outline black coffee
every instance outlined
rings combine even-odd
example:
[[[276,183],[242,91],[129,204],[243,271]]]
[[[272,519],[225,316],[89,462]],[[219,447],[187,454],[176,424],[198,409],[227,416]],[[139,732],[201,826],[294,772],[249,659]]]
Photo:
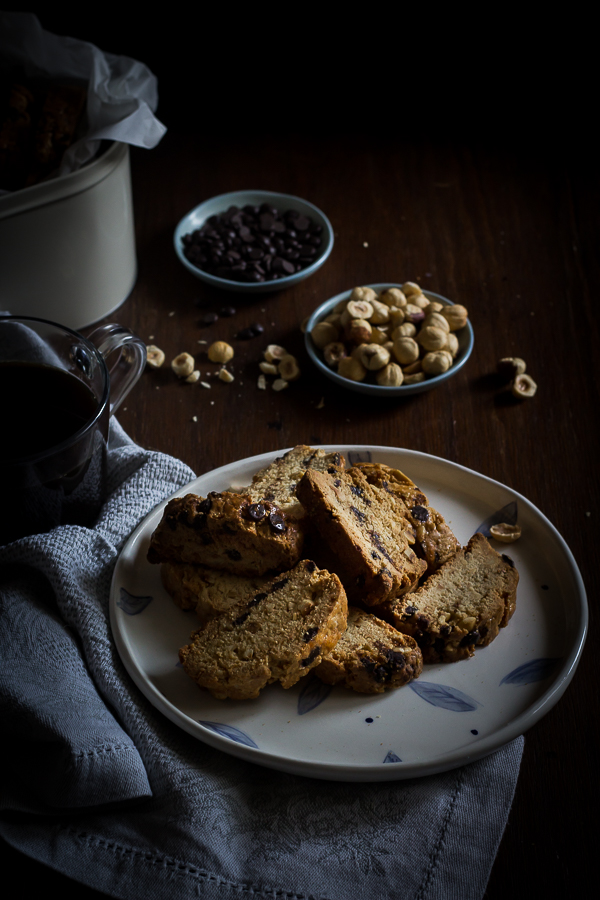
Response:
[[[45,453],[67,441],[94,419],[99,409],[99,402],[86,384],[68,371],[49,366],[29,363],[0,362],[0,460],[3,472],[2,507],[0,514],[0,544],[27,534],[43,532],[66,521],[76,524],[89,525],[96,516],[104,499],[106,441],[108,426],[108,403],[99,427],[90,428],[64,448],[51,453]]]
[[[38,364],[10,362],[0,364],[0,421],[2,425],[3,438],[0,444],[0,460],[19,460],[45,451],[60,444],[72,436],[96,415],[98,403],[92,392],[85,383],[65,370]]]

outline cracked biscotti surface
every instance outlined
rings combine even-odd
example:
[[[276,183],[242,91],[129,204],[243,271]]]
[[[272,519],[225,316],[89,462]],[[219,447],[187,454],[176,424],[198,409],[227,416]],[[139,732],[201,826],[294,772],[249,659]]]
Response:
[[[497,554],[482,534],[476,533],[469,542],[410,595],[394,599],[377,607],[373,611],[401,631],[415,638],[421,649],[425,663],[454,661],[472,656],[476,646],[487,646],[498,634],[500,628],[506,626],[515,609],[518,574],[509,556]]]
[[[340,684],[359,693],[380,693],[403,686],[421,674],[423,665],[422,653],[414,639],[401,633],[384,621],[355,607],[349,607],[347,629],[333,649],[315,670],[315,674],[323,681],[332,685]]]
[[[292,570],[276,577],[266,588],[248,600],[236,605],[208,623],[205,628],[193,634],[191,643],[180,650],[180,659],[187,674],[199,685],[206,688],[218,699],[254,699],[267,684],[279,681],[284,688],[289,688],[322,661],[324,655],[334,648],[347,625],[347,602],[345,592],[337,576],[317,567],[312,561],[303,560]]]
[[[323,473],[309,470],[298,485],[297,495],[322,537],[339,560],[338,572],[352,602],[360,602],[370,606],[413,589],[426,568],[426,563],[418,558],[410,545],[414,538],[412,528],[403,517],[398,515],[398,507],[393,497],[386,491],[369,483],[360,470],[354,467],[345,472],[337,471]]]
[[[250,577],[242,576],[204,566],[185,563],[166,562],[161,564],[161,580],[167,592],[178,606],[185,610],[194,609],[201,623],[205,624],[210,620],[237,603],[250,598],[263,589],[271,580],[272,576],[256,576]]]
[[[431,506],[425,494],[405,475],[401,471],[382,464],[368,463],[358,463],[356,467],[364,474],[368,482],[385,490],[396,499],[399,509],[399,515],[403,514],[412,525],[415,537],[414,549],[419,557],[425,559],[427,566],[427,572],[431,574],[453,556],[461,545],[440,513]]]
[[[246,492],[256,502],[264,499],[274,503],[287,514],[296,518],[303,518],[304,511],[295,493],[296,487],[307,470],[326,471],[333,466],[343,470],[345,465],[342,455],[336,452],[328,452],[305,445],[298,445],[255,474]]]
[[[255,503],[250,496],[229,492],[212,492],[205,498],[192,494],[170,500],[165,509],[162,519],[152,536],[147,558],[151,563],[172,562],[194,563],[228,571],[234,574],[252,576],[291,568],[300,558],[303,540],[302,530],[294,519],[285,515],[275,504],[267,501]]]

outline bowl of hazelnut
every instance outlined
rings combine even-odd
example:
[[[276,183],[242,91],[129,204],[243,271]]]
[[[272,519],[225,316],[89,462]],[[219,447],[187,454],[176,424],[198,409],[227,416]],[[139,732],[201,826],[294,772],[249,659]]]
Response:
[[[334,243],[333,227],[324,213],[310,202],[294,196],[270,191],[246,190],[219,195],[203,202],[183,217],[174,231],[174,249],[182,264],[196,277],[215,287],[237,292],[259,293],[283,290],[314,274],[329,257]]]
[[[324,375],[341,386],[370,396],[399,397],[424,392],[442,384],[458,372],[467,361],[473,349],[474,337],[467,309],[461,304],[455,304],[443,296],[423,289],[415,281],[401,284],[382,283],[366,285],[342,292],[319,306],[305,324],[305,345],[311,360]]]

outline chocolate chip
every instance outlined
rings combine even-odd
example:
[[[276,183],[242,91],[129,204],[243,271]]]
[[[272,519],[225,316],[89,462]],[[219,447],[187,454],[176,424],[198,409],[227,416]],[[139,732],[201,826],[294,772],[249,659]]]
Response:
[[[305,632],[302,639],[306,643],[310,642],[317,634],[318,632],[318,627],[312,627]]]
[[[211,510],[212,506],[212,500],[209,496],[200,502],[197,507],[198,512],[205,514]]]
[[[411,515],[420,522],[424,522],[428,521],[429,517],[429,510],[422,506],[414,506],[411,510]]]
[[[307,560],[305,564],[305,568],[308,573],[311,574],[315,572],[317,567],[315,563],[311,560]]]
[[[301,660],[300,665],[303,667],[305,667],[311,663],[317,658],[321,651],[321,646],[315,646],[307,658]]]
[[[249,504],[245,509],[245,514],[250,518],[257,522],[262,521],[265,517],[267,513],[267,509],[263,504],[259,503],[255,503],[253,504]]]
[[[272,511],[269,515],[269,523],[273,530],[277,533],[281,534],[285,532],[286,528],[284,516],[280,513],[276,511]]]
[[[322,244],[322,227],[313,222],[311,218],[290,210],[283,212],[270,205],[263,204],[259,207],[247,205],[242,209],[233,207],[220,214],[211,216],[201,227],[182,237],[182,247],[184,255],[193,265],[202,270],[228,280],[259,283],[288,276],[310,265],[318,254]],[[245,260],[261,263],[260,267],[251,269],[246,268]]]
[[[219,315],[222,317],[233,317],[236,313],[236,308],[229,306],[228,307],[224,307],[219,310]]]
[[[235,335],[238,340],[249,340],[254,338],[260,335],[264,331],[264,327],[258,324],[255,324],[243,329]]]

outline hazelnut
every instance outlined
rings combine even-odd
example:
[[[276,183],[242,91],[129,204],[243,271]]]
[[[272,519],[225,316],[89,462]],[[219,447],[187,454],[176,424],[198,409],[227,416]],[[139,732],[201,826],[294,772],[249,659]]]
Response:
[[[331,367],[336,367],[341,359],[347,356],[344,344],[340,342],[333,342],[323,347],[323,353],[326,364]]]
[[[517,376],[525,373],[526,369],[526,365],[525,361],[519,358],[503,358],[498,362],[497,367],[498,373],[509,380],[516,378]]]
[[[286,389],[289,385],[288,381],[282,378],[278,378],[273,382],[272,387],[276,392]]]
[[[289,354],[281,359],[278,366],[278,372],[281,377],[287,381],[293,381],[298,379],[301,373],[295,357]]]
[[[374,310],[371,302],[364,300],[350,300],[347,305],[346,309],[349,315],[354,319],[363,319],[368,320],[372,317]]]
[[[383,303],[377,300],[371,302],[373,312],[369,320],[372,325],[379,325],[386,324],[390,319],[390,307]]]
[[[414,323],[410,322],[403,322],[393,333],[391,338],[395,339],[394,335],[397,337],[405,336],[406,337],[414,337],[417,333],[417,329]]]
[[[278,373],[277,365],[272,362],[262,361],[259,363],[259,367],[262,372],[267,375],[277,375]]]
[[[512,525],[508,523],[500,523],[490,527],[490,534],[494,539],[504,543],[510,543],[515,541],[521,537],[521,529],[519,525]]]
[[[225,363],[232,359],[234,352],[233,348],[227,343],[223,341],[217,341],[212,343],[208,349],[208,357],[211,362],[220,363]]]
[[[442,349],[448,351],[453,358],[457,356],[459,349],[459,344],[458,339],[455,333],[449,332],[446,337],[446,343]]]
[[[422,308],[410,301],[405,308],[404,306],[405,320],[414,323],[420,323],[425,319],[425,314]]]
[[[430,302],[428,298],[422,293],[410,295],[409,300],[410,303],[419,307],[424,310],[428,309]]]
[[[364,301],[371,302],[377,299],[377,294],[372,288],[366,287],[355,287],[352,292],[349,299],[351,301]]]
[[[534,396],[537,390],[537,385],[533,379],[527,374],[519,374],[511,383],[511,391],[514,396],[520,398],[530,398]]]
[[[404,374],[400,366],[396,363],[390,363],[378,371],[376,377],[377,384],[381,386],[389,386],[393,387],[402,385],[404,378]]]
[[[224,367],[222,367],[219,372],[218,376],[221,381],[228,383],[234,382],[234,376]]]
[[[316,324],[310,333],[314,344],[318,349],[322,349],[328,344],[338,340],[339,334],[337,327],[330,323],[323,321]],[[277,359],[281,359],[284,354]]]
[[[393,287],[387,289],[380,295],[379,300],[388,306],[403,307],[407,304],[407,299],[403,291],[398,288]]]
[[[390,361],[390,353],[384,347],[377,344],[370,343],[362,345],[362,351],[359,357],[360,361],[368,371],[377,371],[385,367]]]
[[[199,380],[200,376],[200,371],[198,370],[194,370],[193,372],[184,379],[186,383],[195,383]]]
[[[147,345],[146,349],[147,353],[147,364],[154,368],[158,368],[162,366],[165,360],[165,354],[161,349],[154,345]]]
[[[372,328],[371,336],[370,341],[377,344],[383,345],[389,340],[389,336],[387,332],[387,327],[385,326],[381,327],[377,326]]]
[[[422,366],[423,370],[427,375],[436,376],[444,373],[451,367],[452,361],[451,354],[444,351],[430,352],[426,353],[422,360]]]
[[[171,361],[171,367],[174,373],[180,378],[187,378],[194,370],[195,365],[193,356],[186,352],[182,352]]]
[[[421,288],[418,284],[413,282],[407,281],[402,286],[402,291],[407,298],[409,302],[413,302],[408,299],[411,295],[422,294]]]
[[[450,330],[448,320],[438,312],[431,310],[431,306],[429,306],[426,311],[426,316],[422,323],[423,327],[430,326],[434,326],[449,334]]]
[[[351,380],[360,382],[364,380],[367,371],[363,365],[359,360],[352,357],[346,357],[340,360],[337,371],[340,376]]]
[[[409,365],[404,366],[403,371],[404,375],[414,374],[418,372],[422,371],[422,362],[420,358],[413,363]]]
[[[426,376],[424,372],[421,371],[416,373],[407,375],[404,376],[404,384],[407,385],[412,384],[419,383],[424,381]]]
[[[266,361],[269,362],[278,362],[283,356],[287,355],[287,350],[283,347],[279,345],[273,344],[269,344],[263,354]]]
[[[444,347],[447,337],[447,332],[435,326],[434,325],[422,327],[417,335],[416,340],[427,351],[432,351],[439,350]]]
[[[372,328],[371,323],[364,319],[357,318],[351,320],[346,327],[345,332],[345,337],[351,342],[355,344],[366,343],[370,342]]]
[[[397,327],[403,324],[405,320],[405,308],[399,307],[389,307],[389,317],[392,327]]]
[[[445,306],[441,313],[447,320],[452,332],[458,330],[466,325],[468,316],[468,312],[466,308],[458,303],[453,305]]]
[[[419,347],[417,343],[413,338],[403,336],[394,340],[393,347],[393,352],[396,359],[401,365],[408,365],[416,361],[419,356]]]

